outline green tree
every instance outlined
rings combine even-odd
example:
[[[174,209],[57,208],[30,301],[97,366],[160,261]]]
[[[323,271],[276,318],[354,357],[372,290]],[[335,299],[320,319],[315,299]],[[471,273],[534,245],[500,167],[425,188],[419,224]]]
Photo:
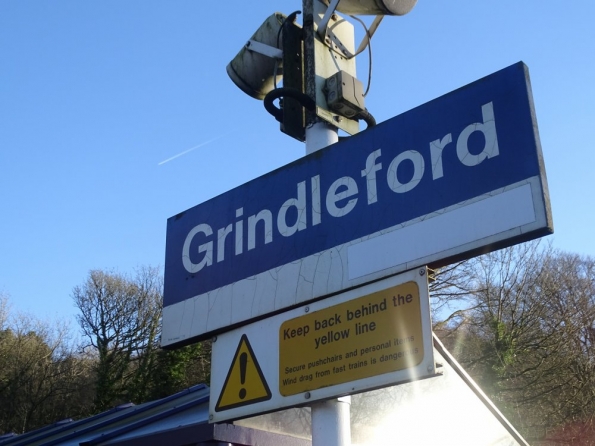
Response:
[[[20,433],[49,424],[63,418],[86,414],[89,405],[80,392],[84,378],[88,375],[88,370],[75,352],[75,348],[68,340],[67,326],[41,321],[23,314],[11,315],[7,309],[7,299],[3,297],[0,301],[1,318],[0,324],[0,432],[15,432]]]
[[[443,309],[454,301],[456,308],[436,325],[436,329],[455,355],[491,398],[516,426],[530,437],[543,437],[547,431],[559,427],[584,423],[590,424],[595,410],[595,352],[593,348],[595,312],[595,268],[593,259],[554,250],[549,246],[533,242],[491,253],[459,265],[459,281],[442,283],[439,304]],[[448,288],[453,288],[453,299],[449,301]]]
[[[150,386],[147,390],[149,399],[158,399],[172,394],[183,389],[199,383],[209,383],[210,377],[211,341],[204,342],[190,345],[173,350],[162,350],[158,353],[155,367]]]
[[[81,314],[77,316],[83,335],[88,342],[84,349],[95,357],[95,411],[102,411],[120,403],[130,401],[138,403],[167,396],[192,385],[209,380],[210,366],[210,343],[197,344],[170,351],[160,349],[162,302],[162,279],[157,268],[142,267],[132,277],[120,273],[97,270],[91,271],[83,285],[73,288],[73,299]]]
[[[73,300],[80,312],[77,318],[83,334],[88,342],[87,346],[96,356],[95,374],[96,372],[95,410],[102,411],[127,399],[137,402],[144,401],[148,395],[149,382],[156,366],[159,337],[162,300],[161,292],[162,281],[157,268],[144,267],[138,270],[134,277],[129,277],[123,274],[98,270],[91,270],[84,284],[73,289]]]

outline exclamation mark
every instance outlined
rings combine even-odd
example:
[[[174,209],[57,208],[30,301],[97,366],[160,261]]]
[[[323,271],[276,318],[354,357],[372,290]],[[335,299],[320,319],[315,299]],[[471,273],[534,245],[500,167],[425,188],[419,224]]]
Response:
[[[245,353],[241,353],[239,360],[240,360],[240,375],[241,383],[242,387],[245,383],[246,377],[246,370],[248,357],[247,353],[243,352]],[[247,392],[245,388],[241,388],[239,392],[239,395],[240,399],[245,399],[246,395]]]

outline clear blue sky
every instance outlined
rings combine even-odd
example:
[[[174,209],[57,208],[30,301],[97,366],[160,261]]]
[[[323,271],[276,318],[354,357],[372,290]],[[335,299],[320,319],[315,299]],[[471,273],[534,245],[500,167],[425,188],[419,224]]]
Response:
[[[216,2],[133,0],[80,1],[2,0],[0,4],[0,291],[10,296],[13,307],[46,318],[73,319],[72,288],[84,281],[90,269],[100,268],[131,272],[137,265],[164,265],[166,218],[303,156],[305,146],[279,132],[277,123],[264,109],[262,103],[243,94],[227,77],[225,67],[264,19],[277,10],[287,14],[301,8],[301,1]],[[373,79],[366,106],[380,122],[521,60],[529,66],[552,203],[555,231],[552,242],[559,249],[595,256],[594,172],[595,158],[592,135],[595,130],[595,1],[583,0],[569,2],[504,0],[496,3],[471,0],[444,2],[421,0],[408,16],[386,18],[373,39]],[[367,54],[358,57],[359,77],[366,82]],[[198,148],[167,162],[162,162],[201,144]]]

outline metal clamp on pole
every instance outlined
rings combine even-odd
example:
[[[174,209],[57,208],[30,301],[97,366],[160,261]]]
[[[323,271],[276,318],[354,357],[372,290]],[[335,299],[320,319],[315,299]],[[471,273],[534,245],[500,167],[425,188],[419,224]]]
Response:
[[[325,41],[327,34],[328,24],[332,16],[335,12],[340,0],[332,0],[325,13],[321,21],[318,26],[317,33],[321,40]]]
[[[268,57],[277,59],[281,60],[283,57],[283,50],[263,43],[256,40],[251,39],[246,43],[245,48],[250,51],[258,53]]]

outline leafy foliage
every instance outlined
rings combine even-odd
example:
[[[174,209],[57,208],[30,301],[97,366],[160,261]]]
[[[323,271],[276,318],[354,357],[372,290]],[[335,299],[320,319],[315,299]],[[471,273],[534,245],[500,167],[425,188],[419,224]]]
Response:
[[[6,298],[0,298],[0,307],[4,307],[4,314],[0,328],[0,432],[23,432],[69,416],[87,416],[84,387],[89,379],[89,369],[86,362],[75,354],[75,350],[68,341],[66,326],[52,326],[24,315],[11,316],[6,309]]]
[[[73,298],[80,312],[78,319],[85,343],[77,345],[70,341],[68,327],[50,322],[40,321],[28,316],[11,314],[7,296],[0,295],[0,434],[10,432],[21,433],[53,423],[62,419],[86,417],[125,402],[139,403],[164,397],[201,382],[208,382],[210,370],[210,343],[197,344],[173,351],[164,351],[159,348],[162,280],[158,269],[146,267],[138,270],[134,276],[98,270],[90,272],[83,284],[74,288]]]
[[[435,279],[430,285],[436,333],[499,408],[530,441],[548,441],[552,444],[595,445],[595,290],[595,259],[558,251],[538,243],[527,243],[445,267],[435,273]],[[162,280],[157,269],[146,267],[138,270],[134,276],[99,270],[91,271],[83,283],[73,289],[73,299],[80,312],[77,318],[86,344],[75,346],[69,341],[67,327],[39,321],[23,315],[12,315],[6,297],[0,295],[0,432],[24,432],[65,418],[86,416],[128,401],[138,403],[164,397],[197,383],[210,381],[210,343],[197,344],[170,351],[159,349]]]
[[[83,285],[73,288],[73,299],[80,312],[78,318],[83,334],[88,341],[86,348],[97,356],[96,365],[95,411],[100,411],[126,401],[138,403],[163,397],[208,378],[208,366],[204,361],[209,352],[208,345],[196,345],[173,351],[162,351],[159,347],[161,328],[162,298],[162,279],[157,269],[145,267],[138,270],[134,277],[99,270],[91,271]]]
[[[534,242],[495,252],[461,264],[459,268],[464,271],[460,282],[442,284],[444,290],[435,306],[443,309],[453,304],[457,306],[436,328],[454,354],[514,425],[529,437],[542,438],[550,431],[579,423],[591,425],[595,411],[595,352],[593,348],[595,312],[595,261],[590,258],[557,251]],[[449,302],[448,287],[453,289],[453,298]]]

